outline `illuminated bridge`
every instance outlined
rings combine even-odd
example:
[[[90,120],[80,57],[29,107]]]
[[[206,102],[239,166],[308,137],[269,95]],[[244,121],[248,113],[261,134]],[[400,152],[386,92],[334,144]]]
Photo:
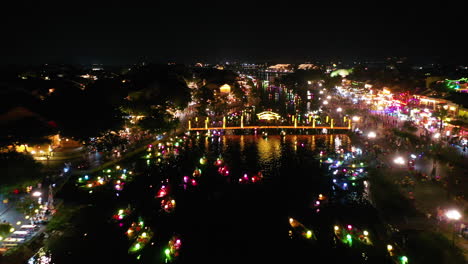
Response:
[[[232,126],[226,126],[226,118],[223,118],[222,125],[220,126],[210,126],[208,117],[204,121],[205,125],[202,127],[192,127],[192,124],[190,120],[188,122],[188,130],[191,131],[214,130],[237,130],[242,129],[240,130],[259,129],[312,129],[343,130],[351,130],[351,119],[347,119],[347,126],[335,126],[334,120],[332,119],[325,125],[316,126],[315,118],[311,120],[310,125],[297,125],[297,119],[293,119],[293,125],[251,125],[245,126],[242,117],[241,118],[240,125]],[[328,122],[328,116],[327,119]]]
[[[328,129],[335,129],[348,130],[352,128],[348,127],[340,127],[322,126],[318,126],[314,127],[310,126],[241,126],[236,126],[234,127],[199,127],[195,128],[189,127],[190,132],[191,131],[208,130],[226,130],[247,129]]]

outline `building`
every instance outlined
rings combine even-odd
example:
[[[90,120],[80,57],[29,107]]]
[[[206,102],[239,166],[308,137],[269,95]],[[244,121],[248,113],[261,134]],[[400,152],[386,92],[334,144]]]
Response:
[[[414,95],[413,97],[419,101],[419,106],[422,107],[427,108],[431,110],[435,110],[440,106],[447,110],[447,115],[451,117],[458,117],[459,105],[449,100],[440,98],[436,98],[419,95]]]
[[[316,70],[321,69],[316,65],[307,63],[305,64],[301,64],[298,66],[298,70]]]
[[[227,84],[225,84],[219,87],[220,93],[229,94],[231,91],[231,86]]]

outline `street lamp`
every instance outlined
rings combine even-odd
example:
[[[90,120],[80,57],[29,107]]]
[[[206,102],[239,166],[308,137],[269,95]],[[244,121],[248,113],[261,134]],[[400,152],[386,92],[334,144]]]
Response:
[[[337,112],[341,112],[342,110],[342,108],[340,106],[338,109],[337,107]]]
[[[450,210],[446,212],[446,214],[447,218],[448,218],[452,220],[459,220],[461,218],[461,214],[456,210]]]
[[[450,210],[445,213],[446,217],[450,220],[453,220],[453,236],[452,241],[453,247],[455,244],[455,235],[456,231],[455,226],[455,222],[459,220],[461,218],[461,214],[457,210],[451,209],[453,210]]]
[[[374,138],[376,137],[376,133],[374,132],[370,132],[369,131],[368,136],[369,139]]]
[[[391,257],[393,255],[392,250],[393,250],[393,246],[389,244],[387,246],[387,250],[389,253]]]
[[[406,162],[405,161],[402,157],[398,157],[394,159],[394,163],[401,165],[402,165]]]

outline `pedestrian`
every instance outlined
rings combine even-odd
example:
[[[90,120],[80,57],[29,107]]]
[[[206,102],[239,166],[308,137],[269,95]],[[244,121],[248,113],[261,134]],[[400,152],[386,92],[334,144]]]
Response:
[[[443,219],[443,217],[444,213],[442,209],[438,206],[437,209],[437,218],[439,224]]]
[[[462,236],[463,234],[464,229],[465,231],[466,225],[463,223],[460,224],[459,232],[460,234],[458,235]]]

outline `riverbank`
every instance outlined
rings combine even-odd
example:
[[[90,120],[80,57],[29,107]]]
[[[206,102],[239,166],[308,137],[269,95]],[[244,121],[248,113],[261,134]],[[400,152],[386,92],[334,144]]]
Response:
[[[465,263],[468,258],[467,244],[464,238],[455,239],[456,248],[452,244],[451,224],[446,221],[435,221],[434,211],[439,207],[449,208],[447,206],[456,204],[454,200],[447,198],[446,192],[440,184],[414,179],[407,166],[397,166],[392,162],[395,154],[385,153],[379,154],[370,149],[368,136],[351,133],[349,135],[353,144],[363,149],[367,159],[372,168],[369,173],[371,185],[371,195],[373,203],[385,221],[399,230],[398,235],[401,246],[408,252],[409,259],[414,263]],[[392,147],[382,141],[380,144],[387,148]],[[366,127],[370,130],[378,131],[377,127]]]
[[[64,201],[57,199],[54,204],[56,213],[49,219],[47,224],[41,226],[38,232],[31,238],[27,241],[5,252],[0,258],[0,264],[3,263],[13,264],[18,263],[24,263],[40,249],[49,240],[53,237],[60,236],[67,227],[71,219],[76,216],[78,210],[73,210],[77,206],[64,204]],[[69,180],[77,175],[81,175],[87,173],[94,173],[105,168],[124,161],[141,153],[147,148],[148,144],[156,144],[160,141],[157,139],[152,139],[141,142],[130,151],[126,153],[117,159],[113,159],[87,170],[82,170],[75,168],[71,168],[77,166],[69,166],[68,172],[64,173],[61,167],[57,167],[52,170],[49,169],[48,173],[54,173],[58,170],[60,175],[56,175],[50,179],[54,186],[52,194],[54,197]],[[80,151],[76,151],[75,155],[63,155],[71,159],[59,159],[61,165],[65,162],[73,162],[73,164],[79,164],[87,159],[82,153],[82,148]],[[45,190],[43,193],[47,193]]]

